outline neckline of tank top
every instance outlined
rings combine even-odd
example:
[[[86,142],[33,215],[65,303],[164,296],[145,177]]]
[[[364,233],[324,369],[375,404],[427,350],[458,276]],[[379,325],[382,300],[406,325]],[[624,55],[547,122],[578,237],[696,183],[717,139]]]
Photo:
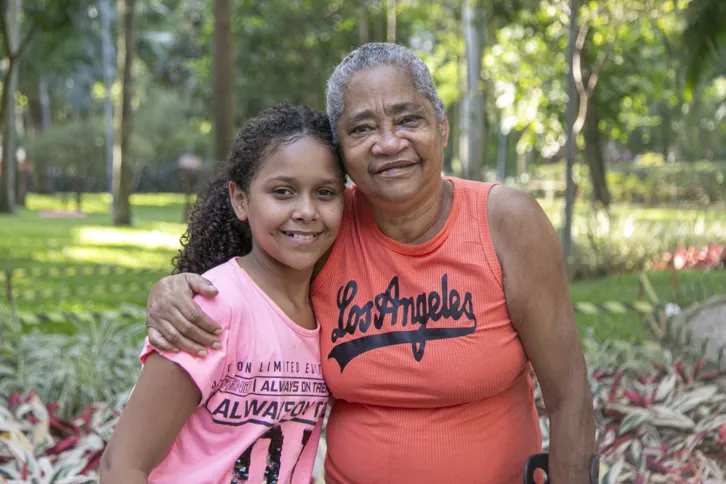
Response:
[[[421,244],[411,245],[399,242],[385,235],[380,229],[376,223],[369,205],[356,195],[356,203],[362,203],[360,212],[364,222],[378,242],[379,242],[392,251],[405,255],[414,256],[427,254],[439,248],[448,236],[458,216],[461,204],[463,185],[461,180],[455,177],[443,176],[442,179],[451,182],[453,189],[453,197],[451,207],[449,213],[442,229],[430,240]]]
[[[228,262],[235,267],[235,273],[241,274],[241,275],[259,294],[270,306],[286,324],[289,328],[303,336],[308,337],[315,337],[319,335],[320,331],[320,324],[316,317],[316,329],[310,329],[304,328],[293,321],[252,278],[245,269],[240,266],[237,260],[240,257],[234,257]]]

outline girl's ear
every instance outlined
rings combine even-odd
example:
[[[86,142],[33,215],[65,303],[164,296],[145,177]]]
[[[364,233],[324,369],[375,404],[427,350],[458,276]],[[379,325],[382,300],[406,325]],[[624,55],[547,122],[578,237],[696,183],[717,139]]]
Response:
[[[247,198],[245,194],[241,188],[234,182],[230,180],[229,185],[229,194],[231,203],[234,210],[239,220],[243,221],[247,220]]]

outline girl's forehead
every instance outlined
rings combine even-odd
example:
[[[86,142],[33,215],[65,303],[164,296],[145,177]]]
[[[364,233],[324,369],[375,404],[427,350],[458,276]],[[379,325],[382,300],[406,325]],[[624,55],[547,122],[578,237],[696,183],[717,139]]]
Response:
[[[324,143],[309,136],[305,136],[290,143],[284,143],[264,159],[257,170],[257,177],[267,178],[277,176],[281,173],[290,174],[298,174],[307,172],[314,173],[329,173],[337,168],[337,161],[330,147]]]

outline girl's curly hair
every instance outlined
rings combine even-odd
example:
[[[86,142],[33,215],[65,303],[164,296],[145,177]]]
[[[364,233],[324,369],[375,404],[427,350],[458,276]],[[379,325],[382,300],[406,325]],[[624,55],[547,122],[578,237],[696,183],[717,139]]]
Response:
[[[231,180],[246,191],[262,162],[279,148],[308,136],[328,146],[339,162],[333,141],[331,128],[326,115],[308,107],[280,104],[261,112],[258,116],[247,121],[234,142],[229,155],[216,174],[211,177],[200,193],[193,207],[187,229],[181,239],[182,248],[173,260],[173,274],[187,272],[201,274],[233,257],[248,254],[252,247],[252,238],[248,223],[237,218],[229,198],[228,184]]]

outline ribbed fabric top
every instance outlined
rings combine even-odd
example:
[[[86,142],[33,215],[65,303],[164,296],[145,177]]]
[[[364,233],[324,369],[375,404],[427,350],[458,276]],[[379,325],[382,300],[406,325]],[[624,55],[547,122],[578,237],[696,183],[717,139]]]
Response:
[[[525,459],[540,450],[540,434],[526,355],[507,313],[500,269],[487,224],[487,198],[492,185],[447,177],[454,187],[453,203],[443,230],[431,240],[421,245],[404,245],[385,236],[376,225],[365,197],[352,187],[346,191],[344,222],[329,259],[312,286],[313,305],[321,325],[321,354],[325,379],[335,399],[327,429],[328,454],[325,462],[326,483],[520,483]]]

